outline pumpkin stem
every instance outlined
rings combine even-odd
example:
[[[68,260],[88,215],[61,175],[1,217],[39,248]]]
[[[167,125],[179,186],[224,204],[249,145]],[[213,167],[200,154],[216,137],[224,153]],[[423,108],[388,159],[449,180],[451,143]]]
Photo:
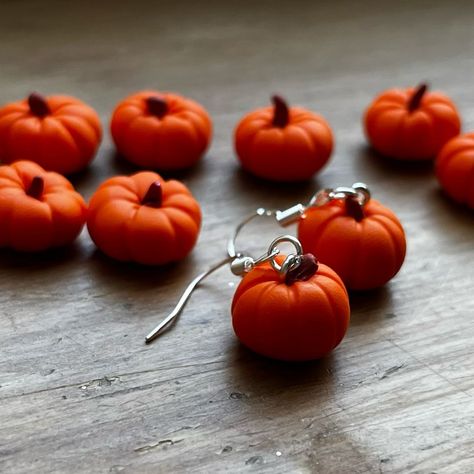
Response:
[[[32,180],[30,185],[28,189],[26,190],[26,194],[31,197],[39,200],[42,197],[44,189],[44,180],[43,178],[39,176],[35,176]]]
[[[352,196],[349,196],[345,198],[345,206],[347,215],[351,216],[352,217],[358,222],[362,220],[365,217],[363,207],[360,203],[356,198]]]
[[[167,102],[163,99],[159,97],[155,96],[151,96],[146,99],[147,108],[149,113],[161,119],[165,116],[168,111],[168,106]]]
[[[411,112],[415,111],[420,106],[422,98],[428,89],[428,85],[424,83],[420,84],[411,97],[408,102],[408,111]]]
[[[163,197],[162,186],[160,181],[154,181],[150,186],[147,192],[142,200],[142,205],[146,205],[152,207],[158,208],[162,206],[162,201]]]
[[[28,99],[28,103],[31,113],[37,117],[42,118],[50,114],[51,112],[45,97],[38,93],[34,92],[29,95]]]
[[[289,286],[298,281],[305,281],[311,278],[317,271],[319,267],[317,260],[314,255],[308,253],[301,256],[301,260],[299,265],[294,268],[289,270],[286,274],[285,279],[285,283]]]
[[[289,109],[288,105],[284,99],[277,95],[272,96],[272,101],[274,105],[274,115],[272,124],[276,127],[284,128],[288,125],[289,121]]]

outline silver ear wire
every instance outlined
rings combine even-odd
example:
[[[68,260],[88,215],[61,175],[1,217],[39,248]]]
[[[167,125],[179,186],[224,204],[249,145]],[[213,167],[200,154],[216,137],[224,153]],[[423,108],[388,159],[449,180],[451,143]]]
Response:
[[[256,266],[270,261],[272,268],[284,277],[289,270],[294,268],[299,265],[299,259],[302,253],[302,248],[300,242],[295,237],[288,235],[282,236],[274,240],[270,245],[266,253],[256,259],[235,250],[235,245],[237,236],[243,227],[257,215],[264,215],[257,211],[257,213],[244,220],[237,226],[233,236],[229,242],[227,247],[229,254],[227,257],[196,277],[189,283],[172,312],[159,323],[145,338],[145,342],[148,344],[158,337],[176,321],[196,287],[208,276],[226,264],[230,263],[230,268],[233,274],[240,276],[250,271]],[[284,262],[280,265],[274,259],[281,251],[276,247],[283,242],[289,242],[293,244],[297,252],[296,255],[291,254],[287,256]]]

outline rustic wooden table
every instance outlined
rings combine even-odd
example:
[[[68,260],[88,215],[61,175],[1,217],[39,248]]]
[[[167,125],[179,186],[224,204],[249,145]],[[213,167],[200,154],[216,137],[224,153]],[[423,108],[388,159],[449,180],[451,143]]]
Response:
[[[180,175],[203,205],[204,221],[200,240],[192,256],[182,263],[158,270],[114,263],[97,252],[85,232],[73,248],[39,257],[0,253],[0,472],[85,472],[200,472],[358,473],[369,472],[468,473],[474,470],[474,378],[473,214],[454,206],[440,193],[430,166],[402,166],[379,159],[367,148],[361,128],[361,114],[376,92],[388,87],[411,85],[425,79],[454,98],[464,118],[464,130],[474,129],[474,36],[472,27],[474,3],[433,1],[384,2],[249,2],[71,2],[34,0],[0,4],[0,103],[19,99],[31,90],[71,93],[94,105],[106,126],[114,103],[132,91],[150,87],[177,91],[197,99],[209,109],[216,127],[211,149],[198,167]],[[237,279],[224,268],[196,292],[177,326],[152,345],[144,346],[143,337],[172,307],[189,279],[224,254],[225,239],[238,219],[259,206],[282,207],[307,198],[320,186],[351,184],[358,179],[367,182],[376,197],[394,209],[405,226],[408,239],[407,260],[401,272],[385,289],[351,296],[352,322],[345,341],[333,354],[320,362],[298,365],[275,363],[243,350],[232,333],[229,306]],[[271,185],[240,172],[232,148],[232,129],[247,110],[266,104],[273,91],[325,115],[335,131],[336,149],[330,165],[312,182],[289,186]],[[130,173],[135,170],[117,159],[107,131],[95,162],[73,182],[88,199],[100,181],[116,173]],[[264,237],[269,239],[282,231],[268,224]],[[263,233],[246,233],[256,249]]]

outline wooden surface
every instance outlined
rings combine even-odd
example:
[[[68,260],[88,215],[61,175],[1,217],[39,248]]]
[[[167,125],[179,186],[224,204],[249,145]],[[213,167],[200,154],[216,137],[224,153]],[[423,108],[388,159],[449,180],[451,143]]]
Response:
[[[32,1],[3,1],[0,6],[0,103],[18,99],[30,91],[71,93],[97,108],[106,128],[113,105],[126,94],[147,87],[175,90],[199,100],[209,109],[216,127],[211,149],[199,167],[179,175],[202,203],[204,215],[202,235],[190,259],[162,270],[115,264],[96,252],[85,231],[72,249],[36,257],[0,253],[0,472],[5,473],[199,472],[358,473],[372,472],[473,473],[474,376],[473,214],[449,203],[439,191],[429,166],[402,166],[379,159],[366,146],[361,127],[361,114],[375,93],[387,87],[413,85],[425,79],[454,98],[464,118],[464,130],[474,129],[473,2],[377,2],[190,2],[42,2]],[[320,186],[348,185],[359,179],[367,182],[376,197],[397,212],[407,230],[408,254],[402,271],[385,289],[351,296],[352,322],[346,339],[331,356],[317,363],[293,365],[261,359],[238,345],[231,329],[229,306],[237,279],[224,268],[195,293],[177,326],[149,347],[143,344],[143,336],[172,308],[188,280],[224,254],[225,239],[238,219],[259,206],[282,207],[307,198]],[[233,152],[230,133],[243,112],[265,104],[273,91],[326,115],[336,134],[336,151],[330,164],[313,182],[278,187],[252,178],[239,170]],[[96,160],[86,172],[73,178],[76,186],[88,199],[99,182],[111,175],[135,170],[117,159],[107,132]],[[254,249],[261,248],[263,230],[254,228],[247,233]],[[269,224],[264,230],[267,241],[282,231]]]

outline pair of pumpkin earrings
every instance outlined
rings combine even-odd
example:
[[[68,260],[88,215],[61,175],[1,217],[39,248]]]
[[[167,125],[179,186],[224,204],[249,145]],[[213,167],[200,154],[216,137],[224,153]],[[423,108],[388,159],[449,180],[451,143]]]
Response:
[[[145,339],[148,344],[176,321],[192,293],[202,280],[225,264],[229,264],[234,275],[245,275],[235,292],[231,308],[234,332],[243,344],[261,355],[281,360],[303,361],[323,357],[341,342],[347,330],[350,314],[349,296],[346,289],[363,290],[382,286],[397,273],[404,260],[406,248],[405,235],[401,224],[393,212],[372,198],[366,184],[356,183],[351,187],[322,190],[313,195],[307,205],[297,204],[285,210],[268,210],[261,208],[238,224],[227,246],[227,257],[195,278],[188,286],[174,309]],[[264,255],[257,259],[236,250],[236,238],[249,221],[267,215],[283,226],[298,222],[298,238],[288,235],[280,236],[272,242]],[[290,242],[296,248],[294,253],[287,255],[280,254],[279,244]]]

